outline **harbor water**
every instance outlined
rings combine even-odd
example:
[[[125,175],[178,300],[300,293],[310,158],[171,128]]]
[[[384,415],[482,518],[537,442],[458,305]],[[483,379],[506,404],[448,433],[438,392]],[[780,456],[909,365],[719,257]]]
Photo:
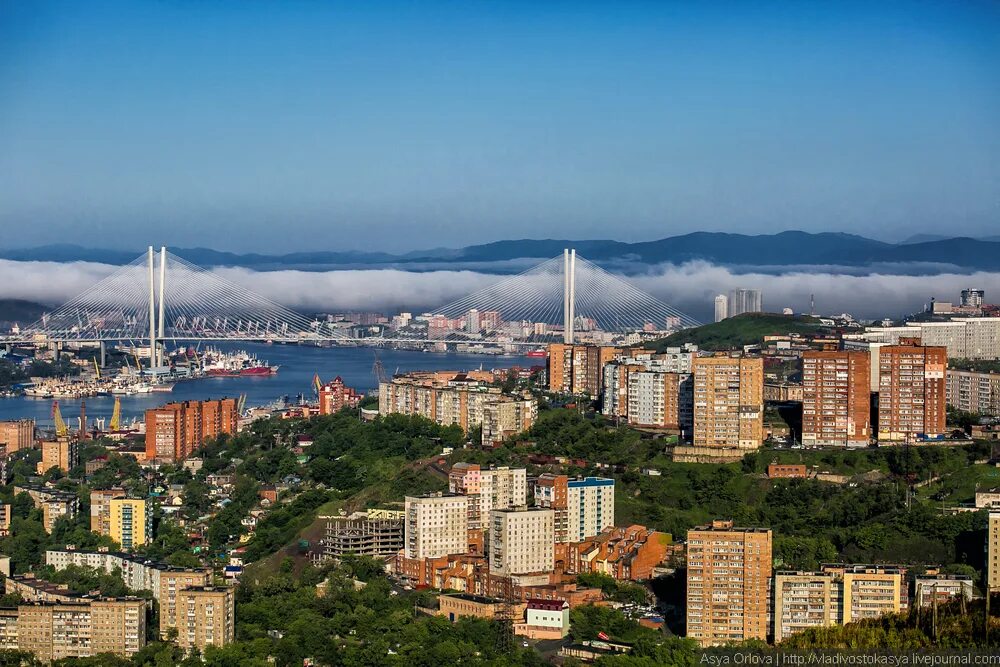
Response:
[[[120,396],[123,423],[131,422],[132,418],[143,419],[145,410],[171,401],[200,400],[212,398],[247,396],[246,406],[268,405],[287,397],[293,404],[300,393],[308,400],[314,400],[313,379],[317,373],[324,383],[339,375],[347,385],[365,393],[370,392],[377,384],[373,371],[377,354],[386,375],[422,370],[460,370],[525,367],[544,363],[544,359],[499,355],[439,353],[358,347],[319,348],[306,346],[241,343],[213,345],[223,350],[245,350],[272,365],[280,366],[278,374],[268,376],[209,377],[175,383],[172,391]],[[52,399],[21,396],[0,399],[0,419],[34,418],[40,427],[51,425]],[[111,396],[85,397],[88,421],[98,418],[110,419],[115,398]],[[61,414],[75,428],[81,399],[59,399]]]

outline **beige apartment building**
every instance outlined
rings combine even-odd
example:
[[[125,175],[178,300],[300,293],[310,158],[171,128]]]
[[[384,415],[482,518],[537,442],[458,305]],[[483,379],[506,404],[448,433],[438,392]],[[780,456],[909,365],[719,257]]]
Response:
[[[987,553],[987,586],[992,590],[1000,590],[1000,510],[989,512],[986,549]]]
[[[482,470],[479,464],[463,463],[455,464],[449,474],[449,492],[468,496],[469,522],[469,530],[483,528],[482,521],[488,517],[491,510],[523,507],[527,506],[527,482],[526,469],[503,467]]]
[[[779,643],[791,635],[809,628],[838,625],[904,611],[907,606],[904,570],[894,566],[837,564],[823,566],[820,572],[777,572],[774,578],[773,635],[775,643]]]
[[[761,358],[721,355],[709,357],[697,357],[693,363],[693,446],[697,448],[755,450],[761,446],[763,439],[763,362]]]
[[[488,551],[490,570],[492,574],[503,576],[550,572],[554,569],[554,513],[552,509],[521,509],[493,510],[490,514],[490,528],[488,544]]]
[[[405,496],[404,547],[404,556],[409,559],[419,559],[434,558],[454,554],[465,554],[468,550],[468,496],[453,494],[436,493],[431,495],[415,497]]]
[[[187,588],[179,592],[175,611],[175,627],[177,631],[177,644],[186,651],[197,650],[203,652],[207,646],[223,646],[234,641],[235,617],[234,607],[235,597],[233,587],[204,586]]]
[[[772,571],[772,534],[769,529],[734,527],[732,521],[716,520],[710,525],[698,527],[688,532],[687,556],[688,566],[687,607],[687,636],[704,647],[751,639],[766,640],[768,633],[769,588]]]
[[[1000,416],[1000,373],[979,372],[955,370],[948,368],[946,372],[946,404],[962,411],[992,416]]]
[[[0,421],[0,445],[5,446],[6,453],[10,454],[20,450],[32,447],[34,443],[35,421],[32,419],[23,419],[19,420],[12,420]]]
[[[123,488],[112,488],[114,489],[98,490],[92,491],[90,495],[90,531],[103,535],[111,535],[111,500],[115,498],[122,498],[127,494]]]
[[[870,360],[867,352],[857,351],[808,351],[803,354],[802,400],[803,404],[802,444],[806,446],[829,446],[866,447],[872,437],[870,411]]]
[[[42,458],[36,465],[37,474],[42,475],[54,467],[66,474],[79,463],[77,440],[66,437],[51,441],[45,441],[41,442]]]
[[[32,652],[43,664],[67,658],[85,658],[107,652],[128,658],[146,646],[146,601],[141,599],[117,598],[53,603],[20,604],[16,609],[0,609],[0,648]]]
[[[503,394],[498,387],[488,386],[493,376],[486,373],[419,372],[395,377],[389,382],[381,382],[379,390],[379,415],[386,415],[395,413],[422,416],[441,425],[457,425],[467,432],[476,427],[482,427],[484,444],[490,444],[530,428],[537,416],[537,404],[533,397]]]

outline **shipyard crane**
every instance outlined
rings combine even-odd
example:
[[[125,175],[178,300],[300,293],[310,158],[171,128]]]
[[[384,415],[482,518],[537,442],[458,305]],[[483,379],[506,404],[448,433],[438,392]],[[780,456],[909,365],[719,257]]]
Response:
[[[109,428],[112,432],[121,430],[121,404],[120,397],[115,397],[114,405],[112,414],[109,425]]]
[[[55,426],[57,437],[64,437],[68,435],[68,427],[61,414],[59,402],[54,400],[52,408],[52,416]]]
[[[94,362],[97,380],[100,381],[102,378],[99,363],[98,365],[98,361],[95,357]]]

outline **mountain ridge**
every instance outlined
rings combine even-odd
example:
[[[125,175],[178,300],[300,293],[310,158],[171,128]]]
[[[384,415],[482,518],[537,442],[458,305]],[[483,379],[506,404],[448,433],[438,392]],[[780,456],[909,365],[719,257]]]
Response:
[[[793,266],[814,265],[860,267],[881,264],[923,263],[955,266],[970,270],[1000,270],[1000,240],[983,240],[966,237],[926,238],[912,237],[900,243],[890,243],[843,232],[807,232],[791,230],[770,234],[751,235],[723,232],[695,232],[648,241],[628,242],[603,239],[508,239],[456,248],[437,248],[394,254],[375,251],[319,250],[279,254],[235,253],[200,247],[171,249],[175,254],[201,266],[237,266],[260,270],[378,267],[420,268],[427,264],[440,265],[503,262],[524,259],[546,259],[561,254],[563,248],[572,247],[582,256],[596,262],[649,265],[703,261],[725,266]],[[140,252],[96,249],[70,244],[54,244],[32,248],[0,249],[0,259],[20,261],[97,262],[120,265],[132,261]]]

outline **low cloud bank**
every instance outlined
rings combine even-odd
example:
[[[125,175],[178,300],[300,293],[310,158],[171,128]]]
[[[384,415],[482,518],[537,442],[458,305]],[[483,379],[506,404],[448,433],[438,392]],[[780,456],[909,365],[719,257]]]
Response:
[[[987,300],[1000,300],[1000,273],[940,273],[932,275],[910,275],[901,266],[899,273],[882,272],[865,275],[800,270],[779,275],[740,271],[702,262],[679,265],[661,265],[627,279],[636,286],[702,321],[711,320],[714,295],[739,287],[762,289],[766,311],[778,311],[787,306],[801,313],[809,310],[810,295],[815,295],[817,313],[832,314],[846,312],[862,318],[902,315],[918,310],[934,296],[941,301],[958,301],[960,290],[969,286],[987,290]],[[510,276],[474,271],[447,270],[414,272],[395,269],[339,270],[320,272],[289,270],[258,272],[242,268],[217,268],[216,275],[294,309],[324,311],[406,309],[419,312],[445,304]],[[50,304],[61,304],[115,271],[118,267],[92,263],[21,262],[0,259],[0,298],[25,299]]]

